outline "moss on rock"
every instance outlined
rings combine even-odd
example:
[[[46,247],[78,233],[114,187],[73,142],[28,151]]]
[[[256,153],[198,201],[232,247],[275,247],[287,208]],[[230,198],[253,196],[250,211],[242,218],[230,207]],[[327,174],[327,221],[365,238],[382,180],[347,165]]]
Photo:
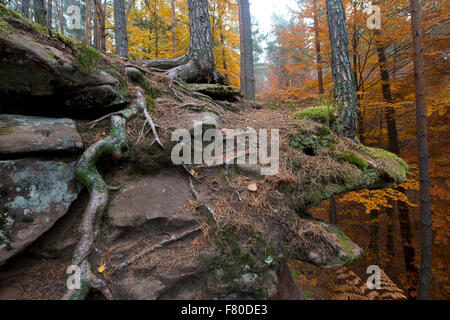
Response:
[[[90,46],[83,43],[79,43],[76,49],[75,61],[74,65],[78,68],[80,72],[86,75],[93,74],[98,69],[98,65],[100,61],[100,56],[99,52]]]

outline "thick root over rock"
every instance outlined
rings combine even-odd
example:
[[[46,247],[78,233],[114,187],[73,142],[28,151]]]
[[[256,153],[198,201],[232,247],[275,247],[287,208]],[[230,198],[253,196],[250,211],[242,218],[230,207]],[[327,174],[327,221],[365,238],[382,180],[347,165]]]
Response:
[[[136,95],[136,100],[131,108],[125,109],[111,116],[111,131],[108,137],[97,142],[84,152],[76,167],[76,177],[88,190],[90,194],[90,200],[82,219],[80,231],[81,238],[74,252],[72,263],[80,268],[81,282],[81,288],[69,289],[62,299],[84,299],[91,289],[97,289],[108,299],[112,299],[113,297],[105,282],[93,274],[89,262],[89,256],[94,247],[95,240],[98,232],[98,224],[108,202],[108,187],[96,168],[96,162],[103,156],[111,154],[120,154],[127,142],[126,121],[140,113],[144,112],[146,104],[142,89],[138,88]]]

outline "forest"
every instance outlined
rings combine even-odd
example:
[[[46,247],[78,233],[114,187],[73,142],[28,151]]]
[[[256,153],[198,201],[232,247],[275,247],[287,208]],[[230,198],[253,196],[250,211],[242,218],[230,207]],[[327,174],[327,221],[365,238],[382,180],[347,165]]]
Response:
[[[450,296],[449,133],[450,75],[450,7],[446,0],[303,0],[279,1],[285,8],[269,18],[257,16],[255,8],[273,1],[245,0],[0,0],[0,300],[94,299],[181,300],[214,299],[325,300],[448,300]],[[373,269],[378,278],[371,287]],[[182,160],[173,160],[182,149]],[[276,173],[268,173],[276,162]]]

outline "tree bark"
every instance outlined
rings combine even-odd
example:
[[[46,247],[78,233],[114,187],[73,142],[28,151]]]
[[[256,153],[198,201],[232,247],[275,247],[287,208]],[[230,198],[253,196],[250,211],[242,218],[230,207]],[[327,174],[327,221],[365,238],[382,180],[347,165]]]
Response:
[[[127,26],[126,22],[125,11],[124,0],[114,0],[114,20],[115,26],[114,28],[115,32],[116,50],[116,54],[122,57],[128,58],[128,47]]]
[[[176,11],[176,0],[171,0],[170,3],[171,3],[172,23],[172,48],[174,58],[177,52],[177,39],[176,30],[177,26]]]
[[[429,295],[432,269],[432,219],[431,212],[430,183],[429,157],[428,144],[427,119],[427,113],[425,95],[425,82],[423,48],[423,33],[421,25],[420,6],[419,0],[410,0],[413,52],[415,83],[416,113],[418,149],[420,180],[420,203],[421,225],[421,262],[419,276],[418,299],[423,300],[428,299]]]
[[[318,76],[318,80],[319,94],[324,94],[323,75],[322,62],[321,47],[319,35],[319,31],[318,16],[319,14],[317,4],[317,0],[313,0],[314,16],[314,26],[315,38],[316,56],[317,72]]]
[[[89,45],[91,45],[91,32],[90,28],[91,14],[91,0],[85,0],[85,31],[85,43]]]
[[[105,52],[106,50],[106,44],[105,33],[106,29],[105,24],[105,11],[101,4],[101,0],[94,0],[95,9],[96,23],[97,27],[96,28],[97,39],[95,45],[96,49],[101,50],[99,51]]]
[[[399,219],[402,238],[402,243],[405,265],[405,270],[407,275],[408,283],[408,294],[409,298],[413,298],[416,290],[417,286],[418,271],[415,265],[415,250],[412,244],[412,231],[408,207],[406,203],[398,201],[399,215]],[[402,188],[398,189],[405,194],[405,190]]]
[[[53,19],[53,1],[51,0],[47,0],[47,26],[50,28],[52,28],[53,24],[52,17]]]
[[[245,99],[250,100],[255,100],[255,81],[254,76],[253,53],[252,33],[251,26],[250,8],[248,0],[239,0],[239,15],[240,37],[240,48],[241,70],[241,90],[243,94]]]
[[[46,25],[46,11],[44,3],[44,0],[33,0],[33,9],[36,22],[44,26]]]
[[[358,112],[357,105],[356,89],[349,57],[349,45],[348,34],[346,26],[346,17],[343,5],[342,0],[326,0],[328,23],[332,53],[331,59],[334,88],[334,95],[337,101],[342,104],[342,111],[341,117],[343,121],[344,129],[344,135],[349,138],[355,138],[357,126],[357,116]]]
[[[30,0],[22,0],[22,9],[21,7],[22,14],[25,18],[29,18],[30,2]]]
[[[370,239],[369,248],[373,258],[374,258],[376,263],[378,263],[379,259],[379,250],[378,229],[378,217],[379,213],[378,210],[372,210],[370,213]]]
[[[330,212],[329,210],[330,216],[330,223],[334,225],[337,225],[338,223],[337,217],[336,202],[335,197],[331,197],[333,198],[330,198]]]

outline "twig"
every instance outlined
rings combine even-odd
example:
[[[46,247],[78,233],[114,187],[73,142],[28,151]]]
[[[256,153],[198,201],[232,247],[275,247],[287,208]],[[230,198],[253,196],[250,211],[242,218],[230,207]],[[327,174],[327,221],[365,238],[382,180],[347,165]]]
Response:
[[[104,116],[103,116],[100,118],[89,123],[87,124],[90,125],[90,129],[94,129],[97,124],[102,121],[114,115],[117,115],[122,113],[120,112],[115,112],[108,114]]]

